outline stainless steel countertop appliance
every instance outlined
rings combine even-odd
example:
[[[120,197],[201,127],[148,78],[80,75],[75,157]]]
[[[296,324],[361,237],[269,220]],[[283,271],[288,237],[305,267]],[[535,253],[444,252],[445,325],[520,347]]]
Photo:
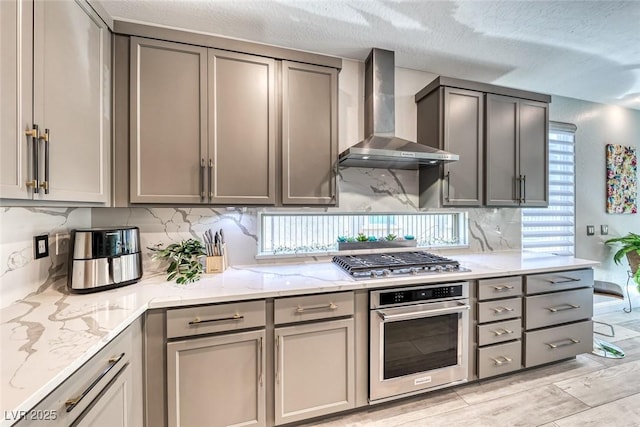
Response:
[[[67,286],[72,292],[85,293],[99,291],[135,283],[142,277],[142,259],[138,227],[123,227],[119,228],[96,228],[71,230],[71,247],[69,253],[69,269]]]
[[[468,381],[469,349],[469,282],[444,283],[370,291],[369,402],[378,402],[418,393],[428,389],[437,389]]]
[[[356,279],[386,277],[404,275],[414,275],[469,271],[469,269],[463,267],[455,260],[443,257],[423,251],[411,251],[405,252],[366,254],[352,255],[334,256],[332,261],[339,266]]]

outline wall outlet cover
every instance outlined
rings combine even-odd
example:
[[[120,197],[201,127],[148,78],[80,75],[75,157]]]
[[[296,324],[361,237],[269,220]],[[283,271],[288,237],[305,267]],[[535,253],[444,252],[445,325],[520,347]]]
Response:
[[[608,226],[606,225],[601,225],[600,228],[600,234],[603,235],[608,235]]]
[[[44,235],[36,236],[34,238],[34,258],[37,259],[43,258],[49,256],[49,252],[48,235]]]
[[[595,234],[595,226],[593,225],[587,225],[587,230],[586,232],[588,236],[596,235]]]

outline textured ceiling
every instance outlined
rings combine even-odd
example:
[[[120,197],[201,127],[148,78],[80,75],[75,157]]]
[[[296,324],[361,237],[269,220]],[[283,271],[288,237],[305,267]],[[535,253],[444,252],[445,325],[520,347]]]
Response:
[[[336,0],[97,0],[114,18],[159,24],[359,60],[363,60],[372,47],[395,50],[396,66],[427,71],[443,75],[640,109],[640,1],[468,1]]]

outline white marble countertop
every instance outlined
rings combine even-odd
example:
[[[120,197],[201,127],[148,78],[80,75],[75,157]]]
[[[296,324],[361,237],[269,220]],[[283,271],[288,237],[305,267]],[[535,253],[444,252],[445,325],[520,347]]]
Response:
[[[0,409],[3,415],[0,426],[10,426],[13,422],[9,414],[13,411],[29,410],[148,309],[174,307],[188,305],[286,296],[346,290],[367,289],[421,283],[429,283],[575,269],[596,266],[597,262],[569,257],[530,254],[509,251],[455,256],[462,266],[472,271],[438,274],[428,274],[408,277],[355,280],[330,262],[307,262],[231,267],[221,274],[203,276],[200,281],[185,286],[165,281],[164,275],[146,276],[139,283],[117,289],[85,295],[69,294],[65,288],[66,282],[62,279],[47,286],[0,311],[1,342],[0,357]]]

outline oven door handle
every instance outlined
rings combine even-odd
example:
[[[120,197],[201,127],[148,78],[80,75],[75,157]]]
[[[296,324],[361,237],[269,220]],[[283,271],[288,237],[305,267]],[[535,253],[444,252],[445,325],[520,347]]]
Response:
[[[462,312],[465,310],[470,310],[471,306],[462,302],[460,306],[441,308],[438,309],[422,310],[414,312],[393,314],[389,314],[380,310],[376,311],[383,321],[383,322],[392,321],[415,319],[450,313],[458,312]]]

